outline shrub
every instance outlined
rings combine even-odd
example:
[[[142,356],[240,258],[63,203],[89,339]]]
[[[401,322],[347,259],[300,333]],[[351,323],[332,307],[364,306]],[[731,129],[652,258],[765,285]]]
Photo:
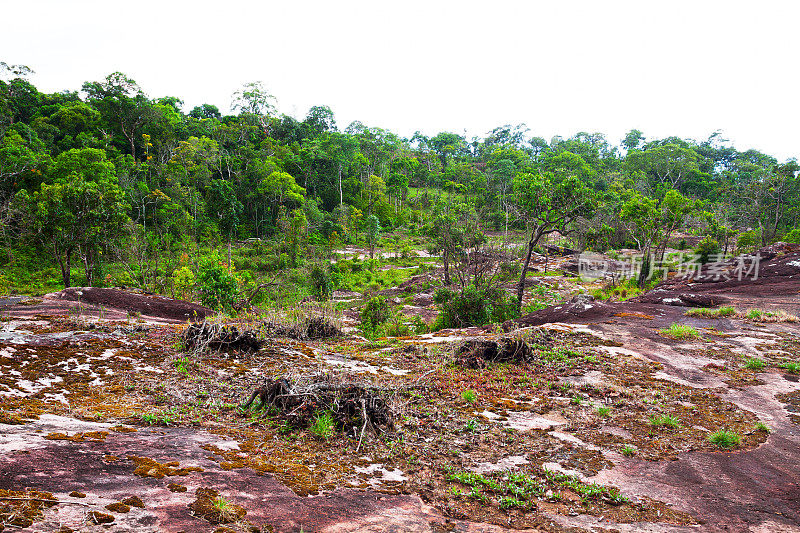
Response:
[[[761,243],[761,230],[750,230],[752,231],[747,231],[740,234],[737,240],[737,248],[742,249],[749,249],[754,248]]]
[[[334,274],[329,266],[317,263],[311,266],[309,270],[308,278],[311,291],[315,298],[321,301],[327,300],[335,288],[335,278],[338,276]]]
[[[709,236],[707,236],[700,241],[694,251],[696,255],[698,255],[701,264],[705,264],[710,262],[716,256],[718,257],[721,252],[721,248],[718,242]]]
[[[237,281],[227,266],[224,259],[217,251],[210,255],[200,258],[197,279],[201,293],[201,300],[203,304],[216,309],[229,309],[233,304],[237,296]]]
[[[517,316],[515,301],[511,295],[499,290],[482,290],[473,285],[468,285],[462,290],[457,292],[444,288],[438,289],[434,294],[434,300],[439,306],[440,312],[431,329],[458,328],[485,324],[495,322],[503,322]]]
[[[708,440],[714,444],[721,448],[731,448],[740,444],[741,438],[737,433],[722,429],[724,430],[719,430],[709,435]]]
[[[173,286],[176,297],[183,299],[191,299],[193,294],[196,281],[196,278],[194,274],[188,266],[184,266],[173,273]]]
[[[362,329],[369,331],[374,331],[382,324],[386,322],[390,318],[391,314],[387,300],[382,296],[375,296],[368,301],[361,310],[360,314]]]
[[[785,242],[792,243],[800,243],[800,228],[795,228],[785,235],[783,239]]]

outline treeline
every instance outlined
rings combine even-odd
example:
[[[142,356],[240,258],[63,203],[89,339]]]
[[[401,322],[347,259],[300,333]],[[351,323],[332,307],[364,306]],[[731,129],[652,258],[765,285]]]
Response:
[[[205,104],[186,111],[179,97],[149,98],[136,82],[120,72],[82,86],[82,90],[45,94],[27,80],[28,68],[0,63],[0,134],[0,232],[6,265],[22,261],[25,254],[43,257],[59,267],[64,285],[73,284],[72,269],[79,264],[87,284],[102,283],[102,266],[112,258],[130,264],[139,284],[152,287],[156,277],[173,275],[159,262],[196,249],[199,243],[217,246],[250,238],[276,238],[290,265],[297,266],[305,246],[362,242],[373,247],[380,232],[402,227],[415,234],[425,233],[447,263],[482,229],[528,231],[528,254],[545,234],[567,235],[577,248],[601,250],[629,245],[658,255],[676,229],[690,226],[729,250],[744,230],[752,243],[796,238],[800,205],[799,166],[753,150],[738,152],[716,134],[702,141],[677,138],[649,139],[633,129],[617,147],[599,133],[579,133],[569,139],[536,137],[523,125],[497,127],[481,139],[445,132],[430,137],[417,133],[410,139],[354,121],[342,131],[328,106],[314,106],[302,120],[275,112],[275,99],[258,83],[248,84],[233,96],[232,114],[222,114],[217,106]]]

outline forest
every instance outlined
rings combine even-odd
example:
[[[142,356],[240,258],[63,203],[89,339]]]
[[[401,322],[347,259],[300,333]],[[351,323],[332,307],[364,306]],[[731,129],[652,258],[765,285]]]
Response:
[[[232,96],[231,114],[223,114],[216,104],[204,104],[187,111],[179,96],[149,97],[135,81],[119,71],[74,90],[45,94],[28,81],[28,66],[0,64],[0,216],[0,292],[41,294],[72,286],[133,287],[236,312],[244,306],[295,303],[311,297],[324,301],[337,288],[366,294],[403,282],[405,270],[382,271],[380,263],[390,261],[422,271],[433,266],[417,259],[430,253],[442,259],[444,284],[436,298],[445,314],[438,327],[502,321],[520,315],[531,256],[547,243],[582,251],[637,250],[645,260],[643,272],[633,285],[644,287],[669,246],[703,257],[752,250],[777,241],[800,242],[800,166],[754,150],[738,151],[717,131],[702,141],[675,137],[653,139],[633,128],[617,146],[596,131],[545,140],[523,124],[498,126],[479,139],[445,131],[430,137],[418,132],[409,138],[355,121],[342,129],[329,106],[313,106],[303,119],[277,113],[275,100],[261,83],[246,84]],[[489,272],[475,267],[469,255],[512,244],[514,259]],[[503,283],[518,280],[517,290],[502,290]]]

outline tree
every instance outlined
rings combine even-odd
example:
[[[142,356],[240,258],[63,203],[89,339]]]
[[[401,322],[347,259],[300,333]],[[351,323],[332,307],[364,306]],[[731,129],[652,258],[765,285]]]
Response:
[[[564,174],[552,172],[534,174],[526,173],[517,175],[514,179],[513,186],[517,211],[525,223],[528,234],[524,261],[517,289],[517,310],[521,311],[522,302],[527,274],[534,249],[543,236],[556,232],[566,236],[570,231],[569,225],[579,217],[591,217],[595,206],[594,193],[585,183],[570,173]]]
[[[619,216],[642,251],[643,261],[638,284],[643,287],[645,282],[651,276],[652,260],[661,261],[668,242],[673,232],[685,223],[686,218],[696,206],[695,202],[686,198],[677,191],[673,189],[668,191],[662,201],[647,197],[637,192],[632,193],[629,199],[623,204]]]
[[[370,249],[370,259],[374,259],[374,250],[381,231],[381,227],[378,218],[374,215],[369,215],[365,222],[365,232],[366,232]]]
[[[127,217],[122,191],[113,180],[102,176],[91,182],[79,174],[71,174],[67,178],[59,179],[52,184],[42,183],[39,189],[30,197],[22,190],[17,200],[28,205],[30,217],[29,226],[38,240],[48,248],[61,269],[64,286],[70,287],[71,262],[74,253],[78,252],[83,262],[87,287],[91,285],[97,272],[102,264],[103,255],[122,234]]]
[[[675,144],[670,143],[649,148],[643,151],[634,151],[628,154],[626,161],[626,165],[630,173],[643,172],[647,177],[650,191],[657,196],[663,196],[668,188],[680,189],[684,182],[692,173],[698,171],[702,157],[693,149]]]
[[[232,269],[231,260],[231,255],[232,241],[236,231],[240,223],[240,218],[243,211],[244,207],[237,197],[232,184],[228,181],[216,179],[211,181],[209,192],[209,198],[208,207],[210,216],[217,219],[220,230],[227,236],[228,246],[228,267]]]
[[[121,72],[116,72],[107,76],[103,82],[84,82],[82,89],[87,95],[87,99],[91,105],[100,111],[103,116],[110,124],[128,143],[129,152],[136,160],[137,156],[135,140],[140,139],[141,128],[151,117],[153,112],[152,105],[136,82]]]
[[[448,202],[441,202],[433,206],[430,219],[423,232],[430,239],[428,248],[431,253],[441,254],[444,268],[444,282],[446,286],[451,284],[451,267],[453,263],[463,257],[468,250],[483,242],[483,236],[479,229],[478,217],[473,207],[464,203],[452,204]]]

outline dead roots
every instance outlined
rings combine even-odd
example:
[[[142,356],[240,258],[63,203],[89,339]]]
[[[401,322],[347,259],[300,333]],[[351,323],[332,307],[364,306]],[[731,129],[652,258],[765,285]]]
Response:
[[[356,435],[368,428],[377,433],[393,429],[393,416],[386,400],[379,394],[380,390],[367,386],[350,382],[338,383],[332,382],[326,375],[318,375],[310,379],[291,381],[285,378],[268,379],[264,385],[254,390],[249,399],[242,407],[247,409],[258,399],[262,408],[272,407],[279,410],[291,426],[301,428],[310,426],[316,417],[323,413],[329,413],[337,429]]]
[[[533,359],[533,350],[524,340],[504,337],[498,342],[486,339],[472,339],[466,340],[457,346],[455,350],[455,360],[457,364],[463,367],[477,369],[485,368],[489,363],[496,362],[527,363]]]
[[[259,339],[256,331],[247,329],[241,331],[235,326],[231,325],[213,324],[205,321],[201,324],[192,324],[187,328],[184,339],[187,351],[202,352],[210,350],[228,352],[228,351],[255,352],[261,348],[263,341]]]

